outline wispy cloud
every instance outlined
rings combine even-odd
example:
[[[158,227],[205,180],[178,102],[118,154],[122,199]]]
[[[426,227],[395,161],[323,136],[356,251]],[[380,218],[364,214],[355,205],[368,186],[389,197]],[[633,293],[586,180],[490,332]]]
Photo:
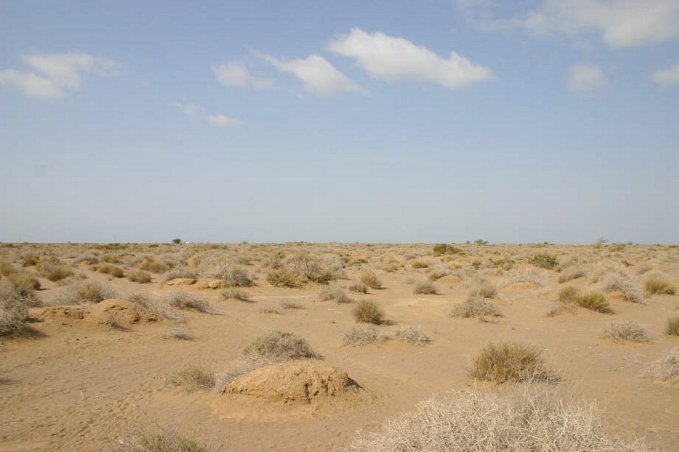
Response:
[[[279,70],[293,75],[301,80],[307,90],[316,94],[323,96],[329,96],[341,92],[355,92],[365,94],[366,90],[351,80],[344,74],[338,70],[329,62],[321,56],[313,54],[305,58],[301,58],[288,60],[281,60],[265,54],[259,54],[260,58],[266,61]]]
[[[81,87],[83,77],[87,74],[93,74],[99,76],[113,76],[121,74],[121,66],[113,60],[82,53],[67,53],[63,54],[38,54],[22,55],[21,59],[31,70],[21,71],[12,69],[0,70],[0,85],[7,85],[19,90],[29,97],[40,99],[56,99],[64,96],[67,91],[74,91]]]
[[[492,79],[494,74],[488,69],[482,66],[474,64],[466,58],[452,51],[448,58],[442,58],[427,48],[419,46],[404,38],[389,36],[380,32],[371,34],[355,27],[351,32],[332,41],[329,45],[330,50],[341,55],[354,58],[362,68],[375,78],[391,82],[405,80],[418,80],[436,83],[448,88],[460,88]]]
[[[570,91],[584,95],[590,95],[597,89],[605,85],[606,83],[606,79],[603,72],[599,67],[591,65],[576,65],[571,68],[568,79],[568,87]]]
[[[226,86],[237,87],[242,87],[249,86],[255,89],[261,90],[275,88],[276,82],[274,79],[264,76],[252,74],[244,63],[240,61],[229,61],[212,67],[213,72],[220,83]]]
[[[187,103],[174,102],[171,105],[179,110],[187,116],[200,118],[204,122],[212,126],[227,127],[242,125],[243,121],[237,118],[221,114],[214,114],[206,113],[204,109],[192,103]]]
[[[675,84],[679,84],[679,63],[669,68],[661,69],[653,73],[652,78],[653,80],[663,86],[669,86]]]

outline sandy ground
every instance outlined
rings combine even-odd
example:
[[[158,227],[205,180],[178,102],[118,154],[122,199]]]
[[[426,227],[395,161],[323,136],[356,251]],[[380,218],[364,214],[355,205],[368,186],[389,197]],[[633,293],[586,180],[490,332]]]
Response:
[[[183,312],[187,320],[179,325],[169,320],[135,324],[125,329],[115,329],[88,320],[29,322],[29,332],[0,338],[0,450],[108,450],[136,429],[173,427],[220,450],[337,450],[346,448],[359,430],[378,431],[385,419],[414,409],[418,402],[453,389],[482,385],[468,376],[469,363],[477,351],[491,341],[518,340],[538,346],[550,368],[563,377],[558,386],[574,397],[596,402],[603,411],[608,431],[613,435],[645,437],[651,447],[679,451],[679,388],[642,375],[645,367],[679,343],[679,338],[664,334],[665,320],[679,308],[679,295],[652,295],[642,304],[628,303],[615,293],[608,295],[615,314],[601,314],[579,308],[548,318],[546,313],[557,306],[557,291],[564,285],[597,289],[590,276],[609,265],[623,265],[632,276],[642,264],[663,272],[676,284],[679,280],[679,252],[678,248],[630,246],[618,252],[590,247],[466,246],[466,256],[432,256],[431,245],[311,245],[313,252],[343,253],[365,258],[384,284],[384,288],[350,296],[379,301],[391,324],[377,327],[382,331],[394,331],[403,326],[415,326],[431,338],[431,344],[416,347],[396,340],[360,347],[342,346],[344,334],[358,325],[351,315],[352,305],[317,301],[322,285],[308,284],[301,288],[276,288],[267,283],[264,257],[287,247],[233,245],[228,254],[250,252],[255,259],[243,268],[258,278],[255,286],[244,289],[254,302],[222,301],[218,290],[181,286],[181,290],[208,298],[214,313]],[[291,331],[307,340],[324,358],[324,363],[343,369],[364,388],[364,398],[307,405],[235,400],[211,391],[186,392],[167,385],[167,377],[188,364],[200,364],[220,374],[238,365],[245,347],[257,336],[275,330]],[[487,321],[449,317],[452,306],[466,299],[470,281],[452,273],[434,282],[439,295],[413,295],[413,282],[423,281],[435,266],[468,268],[474,259],[484,262],[478,273],[498,287],[495,303],[504,316]],[[89,279],[106,283],[119,294],[142,293],[160,296],[178,288],[167,285],[158,273],[150,284],[140,284],[94,272],[87,264],[74,261],[83,248],[32,246],[32,250],[59,255]],[[557,271],[537,269],[525,262],[525,255],[548,251],[565,259],[579,256],[588,275],[560,285]],[[653,337],[646,343],[615,343],[601,333],[612,320],[637,320]],[[41,277],[40,299],[49,304],[74,281],[51,282]],[[486,266],[484,261],[495,255],[514,256],[515,267],[507,272]],[[338,284],[346,288],[358,277],[359,266],[347,266]],[[386,255],[396,258],[404,267],[388,272],[380,269]],[[172,327],[189,331],[193,339],[184,341],[166,337]],[[541,277],[541,287],[522,281],[521,272],[534,271]],[[280,300],[296,301],[302,309],[282,310]],[[2,253],[8,260],[27,249],[7,248]],[[127,250],[125,256],[155,252],[146,248]],[[428,262],[429,268],[413,269],[413,259]],[[280,313],[261,313],[264,307],[276,308]]]

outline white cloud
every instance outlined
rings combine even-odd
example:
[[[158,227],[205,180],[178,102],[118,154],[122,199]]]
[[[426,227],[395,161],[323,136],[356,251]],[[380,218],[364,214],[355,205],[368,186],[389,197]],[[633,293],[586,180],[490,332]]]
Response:
[[[520,24],[523,28],[538,34],[561,33],[575,35],[585,32],[598,32],[609,46],[620,48],[654,44],[679,37],[679,0],[545,0],[539,9],[530,12]]]
[[[77,90],[81,86],[83,74],[90,73],[100,76],[110,76],[119,75],[121,71],[120,65],[112,60],[81,53],[68,53],[64,54],[21,55],[22,61],[32,69],[28,71],[6,70],[0,71],[0,84],[6,84],[15,87],[30,97],[41,99],[52,99],[62,97],[67,90]]]
[[[250,86],[256,89],[269,89],[275,87],[275,80],[267,77],[252,75],[244,63],[237,61],[232,61],[213,66],[212,70],[220,83],[226,86],[234,86],[239,87]]]
[[[202,110],[202,109],[194,104],[188,103],[180,103],[176,102],[172,104],[174,106],[180,110],[185,114],[188,116],[196,116],[200,114]]]
[[[219,114],[217,115],[209,115],[204,117],[206,122],[211,125],[223,127],[228,127],[242,124],[241,120],[224,115]]]
[[[473,64],[469,60],[453,51],[448,58],[444,59],[425,47],[417,45],[403,38],[394,37],[379,33],[369,34],[358,28],[354,28],[348,35],[341,36],[330,43],[329,48],[333,52],[356,59],[361,67],[376,78],[388,81],[413,80],[422,80],[437,83],[447,88],[457,88],[492,79],[493,75],[491,71],[485,67]]]
[[[261,58],[268,62],[280,71],[291,73],[302,81],[306,89],[317,94],[328,96],[343,91],[350,92],[367,93],[362,87],[355,83],[326,60],[322,57],[318,55],[311,55],[305,58],[294,59],[290,60],[282,60],[266,55],[260,55]]]
[[[663,86],[667,86],[675,84],[679,84],[679,63],[672,67],[664,69],[659,70],[653,73],[652,79]]]
[[[571,68],[568,81],[568,88],[573,92],[586,95],[591,93],[598,88],[606,84],[606,80],[602,70],[598,66],[584,65],[578,65]]]

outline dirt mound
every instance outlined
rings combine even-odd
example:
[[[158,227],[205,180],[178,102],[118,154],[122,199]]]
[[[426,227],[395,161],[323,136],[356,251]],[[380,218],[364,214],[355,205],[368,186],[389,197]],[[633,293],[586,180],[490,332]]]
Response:
[[[32,320],[42,322],[69,325],[75,321],[85,319],[89,314],[89,310],[87,307],[75,306],[51,306],[49,307],[35,308],[30,310],[29,318]]]
[[[92,316],[100,323],[110,323],[112,318],[119,322],[130,324],[145,322],[154,322],[160,320],[159,316],[153,312],[143,307],[126,300],[118,299],[107,299],[91,307]]]
[[[322,398],[333,397],[342,397],[359,391],[361,387],[346,374],[343,370],[313,361],[293,361],[260,368],[248,373],[233,381],[225,388],[224,393],[229,394],[239,394],[251,396],[276,402],[295,402],[310,403]]]

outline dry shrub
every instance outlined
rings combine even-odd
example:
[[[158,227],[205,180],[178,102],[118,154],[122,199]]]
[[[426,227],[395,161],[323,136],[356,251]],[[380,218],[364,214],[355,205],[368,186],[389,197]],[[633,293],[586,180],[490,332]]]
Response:
[[[330,281],[336,279],[339,268],[334,269],[326,262],[322,262],[319,258],[312,256],[306,252],[301,252],[294,255],[287,261],[286,265],[298,279],[303,282],[312,282],[326,284]]]
[[[44,272],[46,278],[51,281],[54,282],[62,280],[73,275],[73,270],[65,266],[51,266],[46,268]]]
[[[274,331],[257,338],[244,350],[244,354],[249,361],[271,363],[303,358],[316,359],[323,358],[313,350],[306,340],[292,333],[280,331]]]
[[[367,294],[368,292],[368,286],[362,282],[358,281],[352,283],[348,288],[349,291],[359,293]]]
[[[467,300],[454,306],[450,314],[452,317],[465,318],[471,318],[491,316],[496,317],[501,316],[500,311],[490,302],[478,296],[469,296]]]
[[[397,331],[395,335],[401,340],[410,344],[420,346],[425,345],[431,342],[431,339],[423,333],[418,329],[411,327],[402,327]]]
[[[362,346],[372,344],[385,339],[374,327],[367,327],[365,328],[353,328],[345,334],[343,344],[347,346]]]
[[[538,254],[531,256],[527,261],[534,266],[546,269],[552,269],[556,268],[558,264],[558,260],[555,256],[548,254]]]
[[[573,302],[579,293],[577,289],[571,286],[567,286],[560,289],[558,296],[559,301],[563,303],[569,303]]]
[[[271,314],[280,315],[281,313],[278,309],[273,307],[267,306],[260,308],[258,312],[261,314]]]
[[[322,289],[319,294],[319,299],[322,301],[334,301],[338,303],[352,303],[353,301],[346,293],[342,288],[334,284],[330,284],[330,285]]]
[[[299,303],[289,300],[281,300],[280,304],[283,309],[289,310],[302,309],[302,307]]]
[[[40,260],[40,258],[37,254],[31,253],[27,253],[23,255],[21,259],[23,267],[34,266],[38,264]]]
[[[150,273],[140,270],[136,271],[133,271],[129,273],[128,273],[127,277],[130,281],[144,284],[146,283],[150,283],[152,279]]]
[[[659,380],[675,384],[679,383],[679,346],[667,352],[664,356],[663,356],[648,367],[645,373]]]
[[[147,258],[140,267],[141,270],[149,271],[150,272],[160,274],[158,273],[163,273],[170,269],[170,267],[167,263],[159,261],[154,258]]]
[[[411,263],[411,267],[414,269],[422,269],[430,267],[428,266],[430,265],[425,262],[421,261],[414,261]]]
[[[221,296],[222,300],[233,300],[247,302],[253,302],[249,298],[248,294],[244,291],[233,287],[225,289],[221,292]]]
[[[666,334],[675,336],[679,336],[679,315],[677,316],[670,317],[667,319],[666,328]]]
[[[538,385],[527,385],[507,392],[485,391],[478,389],[468,389],[451,393],[442,399],[430,399],[420,404],[416,412],[404,414],[385,423],[381,434],[358,435],[350,447],[351,451],[427,451],[431,452],[458,451],[630,451],[648,450],[640,440],[629,443],[608,436],[602,423],[602,417],[596,406],[563,397],[560,393]]]
[[[472,287],[470,294],[470,296],[478,296],[484,298],[497,298],[497,290],[495,286],[489,281],[484,279],[479,279]]]
[[[619,321],[617,322],[612,322],[604,331],[605,336],[609,337],[616,342],[647,342],[651,340],[647,332],[635,321]]]
[[[168,305],[180,309],[197,311],[207,313],[212,312],[208,300],[202,297],[184,292],[176,291],[169,294],[166,300]]]
[[[112,450],[115,452],[209,452],[211,448],[195,440],[186,437],[174,430],[168,429],[157,432],[142,431],[132,435],[128,438],[120,439],[117,447]]]
[[[173,385],[189,391],[200,389],[212,389],[216,384],[215,374],[211,371],[200,366],[194,365],[189,365],[168,377],[168,382]]]
[[[648,295],[658,294],[662,294],[673,295],[676,293],[676,286],[672,283],[666,279],[657,277],[653,277],[655,278],[650,278],[645,282],[644,287],[645,290]]]
[[[194,270],[188,267],[184,266],[180,266],[172,269],[164,273],[164,277],[165,281],[169,281],[173,279],[181,278],[194,279],[198,278],[198,273]]]
[[[438,292],[436,288],[433,283],[429,281],[426,281],[416,284],[413,290],[414,295],[415,294],[437,294]]]
[[[19,294],[8,284],[4,283],[0,285],[0,336],[14,332],[23,329],[28,313],[28,304],[25,298]]]
[[[626,301],[634,303],[642,303],[644,300],[644,294],[633,282],[630,278],[625,275],[618,275],[607,280],[604,285],[604,291],[609,292],[618,291],[622,293]]]
[[[434,256],[438,256],[446,254],[463,254],[463,250],[461,248],[451,245],[442,243],[440,244],[435,244],[432,249]]]
[[[36,296],[35,291],[40,289],[41,287],[39,280],[28,273],[22,272],[16,272],[18,273],[13,273],[7,276],[7,279],[16,295],[24,299],[29,306],[39,306],[40,302]]]
[[[230,264],[226,264],[218,268],[213,274],[213,276],[223,281],[227,287],[249,287],[253,285],[253,282],[247,272],[239,267]]]
[[[579,278],[586,276],[584,270],[578,267],[569,267],[561,271],[557,282],[562,283],[566,282]]]
[[[476,379],[498,383],[532,381],[552,381],[558,378],[546,368],[538,350],[533,346],[516,342],[505,342],[495,344],[491,343],[481,350],[474,359],[470,373]]]
[[[123,269],[117,266],[109,264],[105,264],[97,267],[97,271],[101,273],[107,274],[113,277],[117,278],[121,278],[125,276]]]
[[[267,280],[272,286],[277,287],[281,287],[296,288],[301,286],[301,283],[295,274],[288,269],[283,267],[279,268],[275,268],[268,272],[267,276]]]
[[[75,289],[75,302],[89,302],[98,303],[104,300],[116,297],[113,291],[110,287],[94,281],[86,281],[77,285]]]
[[[384,320],[384,312],[377,302],[370,300],[361,300],[356,305],[352,311],[352,314],[355,320],[360,323],[364,323],[381,324]]]
[[[604,313],[611,313],[613,312],[607,299],[604,294],[594,291],[593,291],[588,293],[576,296],[572,301],[575,304],[582,307],[590,310],[599,312]]]
[[[193,338],[189,332],[185,330],[177,328],[172,328],[174,329],[170,329],[164,337],[169,338],[173,338],[179,340],[192,340]]]
[[[375,289],[382,289],[382,283],[375,273],[372,270],[366,269],[360,272],[360,281],[364,284],[370,288]]]

